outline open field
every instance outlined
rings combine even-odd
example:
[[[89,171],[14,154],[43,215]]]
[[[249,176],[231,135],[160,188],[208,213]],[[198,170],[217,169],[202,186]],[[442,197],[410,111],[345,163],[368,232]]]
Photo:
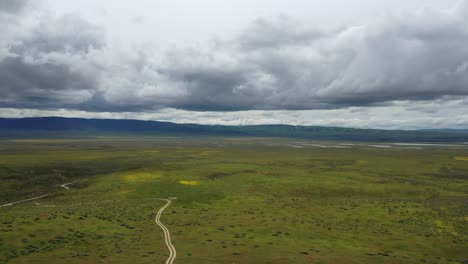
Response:
[[[164,263],[169,255],[161,228],[155,222],[156,213],[167,203],[160,198],[177,197],[161,216],[161,222],[170,230],[172,242],[177,251],[177,263],[466,263],[468,256],[468,145],[357,144],[264,138],[127,138],[8,140],[0,141],[0,205],[50,193],[47,197],[0,208],[0,263]],[[76,182],[65,189],[61,184]]]

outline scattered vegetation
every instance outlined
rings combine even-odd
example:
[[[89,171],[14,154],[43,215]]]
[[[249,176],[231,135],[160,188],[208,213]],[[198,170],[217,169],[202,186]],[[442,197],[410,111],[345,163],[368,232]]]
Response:
[[[227,138],[99,138],[92,139],[32,140],[2,141],[0,145],[0,205],[49,192],[51,196],[38,200],[0,208],[0,263],[163,263],[168,253],[165,247],[163,233],[154,222],[155,214],[165,202],[157,198],[178,197],[163,214],[162,221],[171,231],[172,239],[178,253],[176,262],[181,263],[464,263],[468,258],[466,251],[468,244],[468,161],[454,157],[468,157],[468,148],[427,147],[420,149],[378,149],[356,144],[348,148],[290,147],[292,140],[280,139]],[[89,180],[71,185],[69,190],[60,188],[60,184],[85,178]]]

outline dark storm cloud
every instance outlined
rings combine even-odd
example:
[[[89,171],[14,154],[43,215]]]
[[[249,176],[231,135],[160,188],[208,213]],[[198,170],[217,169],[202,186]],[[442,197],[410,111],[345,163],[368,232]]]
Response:
[[[15,92],[33,89],[43,90],[45,92],[52,90],[68,90],[91,89],[96,85],[92,80],[83,75],[78,72],[73,72],[68,65],[49,63],[28,63],[17,57],[7,57],[0,62],[0,78],[2,81],[2,87],[10,92]]]
[[[218,110],[225,111],[242,109],[246,109],[250,108],[252,103],[255,103],[255,98],[250,97],[248,93],[236,92],[236,88],[247,80],[246,72],[241,69],[232,70],[213,67],[203,68],[198,67],[192,68],[181,68],[171,68],[161,72],[174,81],[184,83],[184,87],[188,94],[182,98],[179,98],[174,101],[174,107],[193,110]],[[226,102],[236,97],[236,100],[227,105]]]
[[[300,24],[296,23],[285,17],[281,17],[278,19],[273,21],[262,18],[256,20],[235,39],[234,43],[247,50],[253,50],[263,48],[279,48],[283,46],[291,45],[295,46],[300,45],[305,45],[315,40],[325,36],[325,34],[316,30],[301,28]]]
[[[12,52],[23,54],[25,53],[32,54],[55,52],[86,52],[94,48],[102,48],[105,43],[103,37],[104,33],[102,29],[96,26],[91,24],[75,15],[67,15],[58,18],[42,21],[35,27],[31,33],[22,39],[20,39],[21,43],[12,47]]]
[[[1,12],[13,14],[18,13],[24,10],[29,3],[31,1],[27,0],[1,0],[0,3],[0,14]]]
[[[4,106],[32,107],[65,107],[64,102],[69,102],[80,101],[80,91],[86,91],[92,89],[96,86],[95,80],[78,72],[71,70],[68,65],[48,63],[27,63],[18,57],[9,57],[3,59],[0,63],[0,77],[3,95],[0,101]]]
[[[369,25],[350,26],[334,31],[320,31],[283,17],[275,20],[259,19],[232,38],[199,48],[175,49],[159,52],[138,49],[122,54],[110,43],[106,43],[103,30],[76,16],[43,19],[29,31],[13,39],[8,46],[9,55],[0,56],[0,90],[9,96],[0,101],[0,106],[17,107],[59,107],[96,111],[143,111],[169,107],[190,110],[209,111],[325,109],[353,106],[378,105],[401,100],[430,100],[468,96],[468,1],[464,0],[451,10],[423,10],[410,14],[382,18]]]
[[[40,108],[75,107],[91,97],[95,89],[99,88],[97,72],[93,71],[94,67],[87,61],[87,57],[92,49],[102,47],[104,43],[98,27],[92,25],[76,16],[71,15],[61,17],[43,16],[37,25],[19,35],[9,34],[10,42],[3,43],[7,48],[8,52],[0,55],[0,90],[2,94],[0,101],[0,107],[23,107]],[[14,27],[21,27],[21,24],[15,23]]]
[[[299,26],[282,19],[280,23],[258,20],[235,39],[227,43],[215,45],[211,50],[184,58],[186,65],[203,65],[203,67],[191,67],[190,72],[170,77],[184,83],[190,97],[186,99],[196,103],[197,110],[215,110],[276,109],[303,109],[336,108],[352,106],[375,105],[394,100],[431,100],[448,96],[468,96],[468,14],[465,1],[456,9],[450,12],[425,10],[411,16],[390,17],[368,26],[349,27],[337,32],[321,33],[306,29],[298,30]],[[169,72],[178,72],[180,64],[166,66]],[[191,110],[191,104],[178,104],[177,99],[174,105]]]

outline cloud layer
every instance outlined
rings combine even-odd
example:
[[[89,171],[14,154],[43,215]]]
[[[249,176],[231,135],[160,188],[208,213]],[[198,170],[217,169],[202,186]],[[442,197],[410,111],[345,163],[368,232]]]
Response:
[[[192,111],[214,111],[346,109],[352,107],[387,105],[402,101],[438,101],[464,100],[468,94],[468,0],[463,0],[449,10],[422,9],[411,13],[385,16],[367,25],[352,25],[333,30],[321,30],[287,17],[268,19],[260,18],[252,22],[243,30],[230,38],[217,40],[202,45],[163,49],[150,46],[136,45],[126,49],[107,40],[104,29],[74,14],[57,16],[45,7],[31,9],[32,1],[0,1],[0,30],[4,36],[0,42],[0,108],[65,109],[92,111],[121,112],[156,111],[169,108]]]
[[[395,129],[455,128],[464,129],[468,128],[468,99],[458,100],[412,101],[401,101],[378,107],[353,107],[336,109],[295,111],[289,110],[258,110],[223,112],[217,111],[206,111],[198,112],[167,108],[149,112],[93,112],[64,109],[44,110],[9,108],[0,108],[0,117],[16,118],[21,117],[40,117],[55,116],[89,118],[120,119],[157,120],[179,123],[214,124],[231,125],[283,124],[298,125],[309,125],[366,128]]]

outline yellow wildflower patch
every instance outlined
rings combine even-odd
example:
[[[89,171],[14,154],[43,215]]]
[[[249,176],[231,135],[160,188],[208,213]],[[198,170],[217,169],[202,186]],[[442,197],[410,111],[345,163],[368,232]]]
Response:
[[[444,228],[444,225],[442,221],[438,220],[436,220],[435,223],[438,228]]]
[[[456,156],[458,157],[454,157],[455,160],[460,161],[468,161],[468,157]]]
[[[190,185],[195,186],[200,184],[196,181],[180,180],[179,183],[182,184],[186,185]]]
[[[366,165],[368,162],[364,160],[356,160],[356,164],[359,165]]]
[[[148,153],[158,153],[161,151],[157,150],[146,150],[143,152]]]
[[[199,153],[194,155],[195,156],[207,156],[220,153],[222,152],[215,150],[209,150],[207,151],[203,151]]]
[[[128,181],[132,182],[143,181],[149,181],[160,178],[161,177],[159,174],[155,173],[143,172],[139,172],[141,173],[133,173],[125,176],[125,180]]]

